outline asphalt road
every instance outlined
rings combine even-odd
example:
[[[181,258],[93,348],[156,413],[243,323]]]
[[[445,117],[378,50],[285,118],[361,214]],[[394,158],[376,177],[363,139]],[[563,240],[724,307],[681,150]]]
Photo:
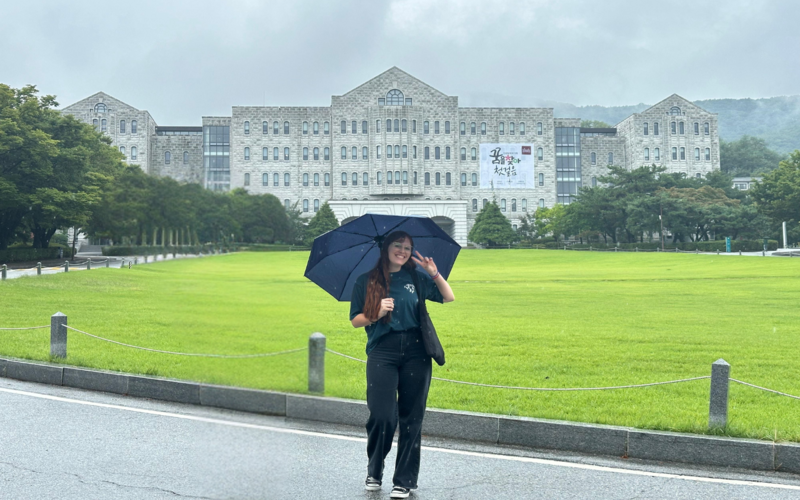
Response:
[[[0,379],[0,499],[146,499],[159,498],[313,499],[324,498],[369,499],[388,498],[394,453],[389,455],[383,491],[366,493],[363,488],[366,466],[364,431],[357,428],[313,423],[155,401]],[[424,439],[420,487],[411,497],[419,499],[562,499],[674,499],[800,499],[800,476],[775,473],[757,473],[710,468],[700,468],[551,452],[535,452],[507,447],[479,446],[457,441]]]

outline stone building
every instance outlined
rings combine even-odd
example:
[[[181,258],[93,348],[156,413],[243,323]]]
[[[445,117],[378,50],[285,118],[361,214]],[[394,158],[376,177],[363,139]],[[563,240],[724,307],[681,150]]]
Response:
[[[229,117],[202,117],[202,127],[158,127],[147,111],[140,111],[101,92],[62,110],[102,129],[129,159],[151,175],[168,176],[183,182],[198,182],[218,192],[242,187],[253,194],[274,194],[288,207],[296,206],[310,217],[327,201],[341,223],[368,212],[430,216],[460,243],[466,245],[467,235],[481,206],[495,198],[515,227],[529,210],[570,202],[582,186],[594,186],[610,164],[630,168],[653,164],[666,166],[669,171],[701,176],[719,168],[717,117],[675,94],[643,112],[632,115],[613,128],[580,128],[580,118],[555,118],[552,108],[484,108],[458,107],[458,96],[449,96],[394,67],[345,94],[332,96],[330,107],[233,106]],[[493,175],[480,146],[517,145],[529,166],[518,174],[525,182],[496,183],[497,165]],[[491,163],[500,164],[517,161],[495,154]]]

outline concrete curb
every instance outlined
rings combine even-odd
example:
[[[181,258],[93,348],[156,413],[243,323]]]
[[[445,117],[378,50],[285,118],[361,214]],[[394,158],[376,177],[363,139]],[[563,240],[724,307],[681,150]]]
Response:
[[[641,430],[630,428],[448,410],[428,409],[423,423],[423,435],[533,448],[571,451],[591,454],[758,470],[771,470],[800,474],[800,445],[756,440]],[[72,387],[118,394],[300,419],[358,426],[363,426],[369,417],[365,401],[283,393],[197,383],[10,359],[0,359],[0,376],[19,380]]]

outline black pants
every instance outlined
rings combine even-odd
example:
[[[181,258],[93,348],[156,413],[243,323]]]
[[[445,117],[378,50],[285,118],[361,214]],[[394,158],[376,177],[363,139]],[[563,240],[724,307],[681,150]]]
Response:
[[[368,435],[367,453],[369,458],[368,475],[378,479],[382,478],[384,461],[390,450],[399,419],[400,428],[396,463],[393,485],[416,488],[420,462],[422,421],[424,416],[431,377],[431,359],[425,352],[421,336],[418,330],[409,330],[405,332],[387,334],[368,355],[367,366],[367,403],[370,414],[366,427]]]

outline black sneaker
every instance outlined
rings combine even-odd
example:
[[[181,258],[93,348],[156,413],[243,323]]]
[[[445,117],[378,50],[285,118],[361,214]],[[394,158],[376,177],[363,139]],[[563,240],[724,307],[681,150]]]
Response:
[[[382,485],[381,481],[368,475],[365,482],[365,487],[367,491],[376,491],[380,490]]]
[[[401,499],[408,498],[410,494],[410,490],[411,489],[399,486],[394,486],[390,494],[390,498],[395,499]]]

